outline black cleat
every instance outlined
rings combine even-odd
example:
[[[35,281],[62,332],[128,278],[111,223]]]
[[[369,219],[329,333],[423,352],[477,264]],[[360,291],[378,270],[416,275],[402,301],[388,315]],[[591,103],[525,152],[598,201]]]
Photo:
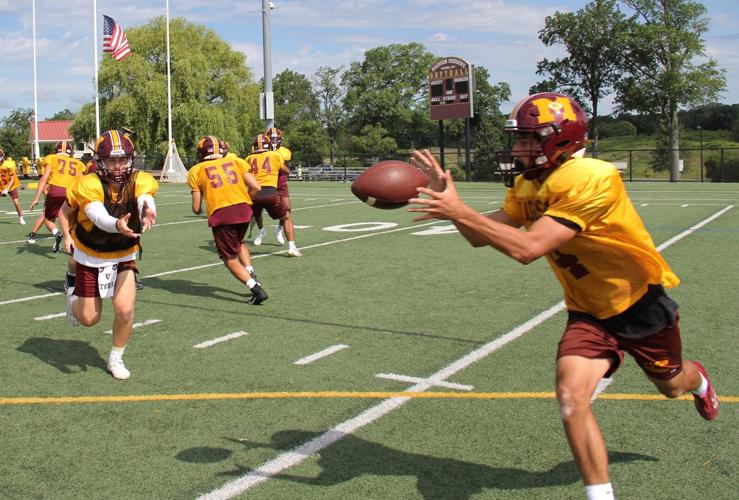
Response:
[[[65,277],[64,286],[64,290],[66,291],[75,287],[76,277],[77,276],[70,274],[67,270]]]
[[[61,231],[58,231],[54,237],[54,242],[53,247],[52,249],[53,253],[58,253],[60,249],[61,244],[63,240],[63,235]]]
[[[257,284],[249,290],[252,292],[252,297],[247,300],[247,304],[258,305],[267,300],[268,296],[266,292],[260,285],[261,284]]]
[[[135,279],[135,287],[137,291],[143,290],[144,288],[144,286],[140,279],[138,274],[136,273],[134,273]]]

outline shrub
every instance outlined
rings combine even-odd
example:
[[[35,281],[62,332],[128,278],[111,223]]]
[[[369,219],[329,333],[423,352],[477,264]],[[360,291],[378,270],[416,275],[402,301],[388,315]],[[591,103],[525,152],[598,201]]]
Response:
[[[637,129],[633,123],[625,120],[620,120],[618,121],[604,123],[599,126],[598,132],[600,138],[622,136],[629,136],[636,135]]]
[[[706,175],[712,182],[739,182],[739,159],[724,160],[723,166],[715,159],[710,159],[705,161]]]

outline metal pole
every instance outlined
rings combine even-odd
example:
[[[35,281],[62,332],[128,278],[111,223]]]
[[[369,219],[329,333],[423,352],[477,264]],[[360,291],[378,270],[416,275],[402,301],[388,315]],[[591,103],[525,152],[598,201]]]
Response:
[[[465,164],[466,170],[466,181],[470,181],[471,171],[471,161],[470,154],[471,156],[470,133],[470,119],[465,117],[465,141],[466,145],[465,149],[466,155],[466,160]]]
[[[697,127],[699,131],[700,137],[700,183],[704,182],[703,163],[703,140],[702,133],[703,129],[701,125],[698,125]]]
[[[97,23],[96,4],[96,0],[93,0],[93,30],[94,34],[93,38],[94,56],[93,66],[94,68],[95,98],[96,140],[100,135],[100,120],[99,97],[98,68],[98,58],[97,45],[98,41],[97,34]]]
[[[438,120],[439,128],[439,138],[440,160],[440,165],[443,171],[445,169],[445,163],[444,140],[444,127],[443,120]]]
[[[171,75],[170,52],[170,42],[169,19],[169,0],[166,0],[166,36],[167,80],[168,115],[168,152],[167,156],[168,160],[168,164],[165,169],[165,172],[173,172],[172,160],[173,162],[172,153],[173,138],[172,135],[172,123],[171,100]]]
[[[32,20],[33,42],[33,76],[34,98],[34,151],[36,160],[37,162],[40,155],[38,132],[38,116],[37,93],[37,81],[36,48],[36,17],[35,0],[33,0],[32,7]]]
[[[274,122],[274,107],[273,100],[272,77],[271,46],[270,15],[270,10],[273,4],[267,0],[262,0],[263,39],[264,78],[264,104],[263,102],[265,129],[273,128]]]

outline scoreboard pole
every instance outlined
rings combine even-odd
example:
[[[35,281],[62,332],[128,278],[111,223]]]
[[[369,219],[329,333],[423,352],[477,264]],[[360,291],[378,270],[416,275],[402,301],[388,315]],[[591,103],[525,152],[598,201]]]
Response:
[[[440,163],[442,170],[445,170],[445,161],[444,138],[444,124],[443,120],[438,120],[439,127],[439,149]]]

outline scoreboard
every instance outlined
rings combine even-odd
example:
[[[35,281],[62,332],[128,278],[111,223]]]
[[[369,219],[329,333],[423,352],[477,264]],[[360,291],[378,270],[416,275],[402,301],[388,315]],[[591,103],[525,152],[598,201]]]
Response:
[[[440,120],[473,117],[474,71],[474,67],[464,60],[456,57],[447,57],[441,59],[434,64],[429,71],[429,86],[430,112],[432,120]]]

